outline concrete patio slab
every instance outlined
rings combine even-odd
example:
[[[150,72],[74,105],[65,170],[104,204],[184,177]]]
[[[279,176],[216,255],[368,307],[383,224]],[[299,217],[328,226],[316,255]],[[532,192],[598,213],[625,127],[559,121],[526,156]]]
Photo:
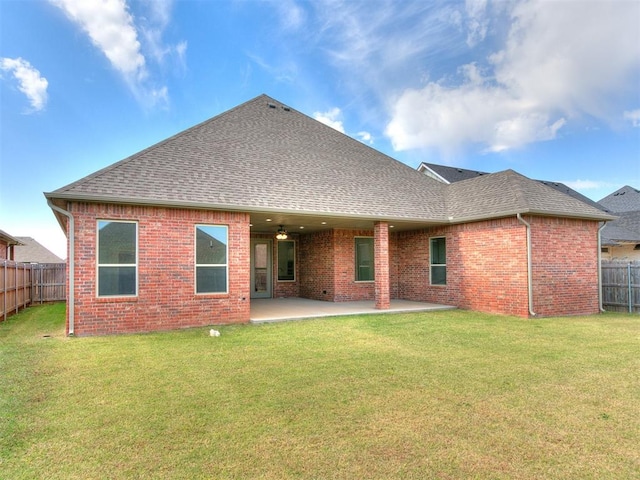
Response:
[[[334,316],[390,313],[428,311],[455,309],[456,307],[438,304],[400,300],[391,300],[391,307],[387,310],[379,310],[374,308],[374,301],[333,302],[319,301],[301,298],[278,298],[274,299],[251,299],[250,322],[255,324],[302,319]]]

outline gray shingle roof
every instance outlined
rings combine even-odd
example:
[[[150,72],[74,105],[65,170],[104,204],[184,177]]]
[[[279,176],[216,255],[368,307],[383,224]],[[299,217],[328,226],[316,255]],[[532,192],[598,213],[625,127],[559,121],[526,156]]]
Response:
[[[466,218],[481,219],[521,213],[533,213],[597,219],[611,218],[599,210],[509,170],[447,185],[433,179],[265,95],[262,95],[71,184],[44,195],[55,201],[69,200],[162,205],[258,212],[275,212],[444,223]]]
[[[426,167],[450,183],[454,183],[459,181],[466,180],[480,176],[488,175],[490,173],[485,172],[454,167],[424,162],[423,161],[421,167]]]
[[[453,217],[453,221],[463,221],[486,217],[488,214],[495,217],[513,215],[517,213],[525,213],[577,218],[611,219],[611,216],[579,200],[569,196],[541,182],[530,179],[512,170],[505,171],[456,182],[449,185],[447,189],[447,207],[449,216]]]
[[[50,198],[72,199],[233,209],[247,211],[271,211],[362,216],[399,219],[443,219],[443,185],[425,176],[406,165],[268,97],[262,95],[89,176],[46,195]]]
[[[423,161],[420,168],[427,168],[448,182],[453,183],[483,176],[490,174],[487,172],[459,168],[424,162]],[[544,180],[536,180],[542,183],[585,203],[605,212],[611,212],[608,208],[592,200],[562,183]]]
[[[31,237],[20,237],[16,237],[23,245],[16,246],[14,251],[15,261],[21,262],[38,263],[64,263],[64,260],[59,257]]]
[[[621,243],[640,243],[640,210],[625,212],[618,213],[619,217],[615,220],[607,223],[602,232],[602,243],[605,245],[617,245]]]
[[[627,185],[605,197],[598,202],[599,203],[608,209],[613,212],[627,212],[640,210],[640,190],[639,190]]]

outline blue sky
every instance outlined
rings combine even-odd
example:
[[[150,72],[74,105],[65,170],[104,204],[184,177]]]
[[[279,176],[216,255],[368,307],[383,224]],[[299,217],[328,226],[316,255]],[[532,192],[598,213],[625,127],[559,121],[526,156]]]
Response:
[[[0,229],[16,236],[32,236],[60,256],[66,256],[65,238],[42,194],[52,191],[258,95],[267,94],[416,168],[423,161],[492,172],[511,168],[532,178],[563,182],[596,201],[626,184],[640,189],[640,1],[493,2],[489,1],[446,2],[362,0],[264,1],[0,0]]]

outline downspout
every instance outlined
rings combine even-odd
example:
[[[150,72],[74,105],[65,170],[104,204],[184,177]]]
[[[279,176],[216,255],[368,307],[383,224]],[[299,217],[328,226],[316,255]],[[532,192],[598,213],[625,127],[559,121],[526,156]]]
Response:
[[[598,283],[599,305],[599,311],[604,314],[605,310],[603,307],[602,272],[601,245],[601,233],[608,221],[604,221],[602,225],[598,228],[597,237],[597,251],[598,273]]]
[[[530,224],[525,221],[522,217],[520,213],[518,213],[517,216],[518,221],[523,224],[526,228],[527,252],[527,273],[528,293],[528,297],[529,313],[532,317],[537,316],[533,309],[533,290],[532,267],[532,257],[531,234],[531,228]]]
[[[53,204],[50,199],[46,200],[51,209],[69,218],[69,223],[68,227],[69,235],[69,281],[68,304],[69,323],[68,336],[74,336],[74,316],[75,294],[75,231],[74,218],[70,212],[59,207]]]

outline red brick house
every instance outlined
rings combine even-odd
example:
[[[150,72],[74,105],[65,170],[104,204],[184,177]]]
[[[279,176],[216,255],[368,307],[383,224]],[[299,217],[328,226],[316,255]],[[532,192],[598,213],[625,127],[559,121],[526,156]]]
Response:
[[[4,260],[15,261],[15,248],[23,244],[20,240],[10,235],[2,230],[0,230],[0,260]]]
[[[522,316],[588,314],[599,312],[598,249],[600,223],[613,218],[605,212],[510,170],[447,185],[433,179],[269,97],[262,95],[65,187],[45,194],[69,240],[68,333],[87,335],[160,330],[215,324],[248,322],[252,298],[300,297],[335,302],[370,299],[378,309],[388,309],[391,298],[435,302],[469,309]]]

